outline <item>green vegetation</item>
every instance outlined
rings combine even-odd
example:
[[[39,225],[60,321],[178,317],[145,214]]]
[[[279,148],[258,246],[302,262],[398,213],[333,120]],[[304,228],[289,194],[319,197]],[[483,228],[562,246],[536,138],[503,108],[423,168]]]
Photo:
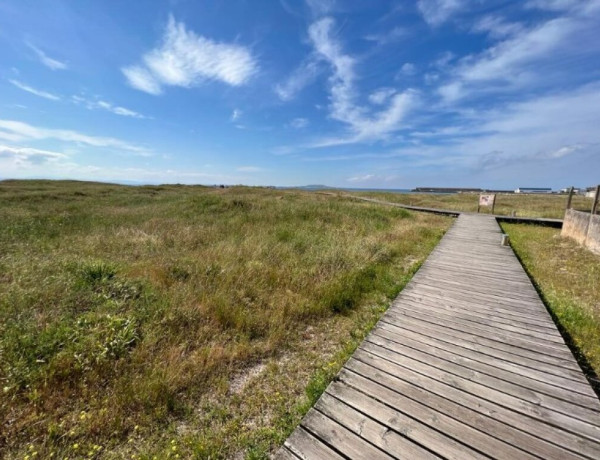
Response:
[[[0,456],[4,458],[201,458],[263,458],[288,435],[393,298],[406,283],[450,224],[451,219],[311,193],[239,187],[224,189],[195,186],[160,186],[130,187],[93,183],[38,181],[0,181]]]
[[[567,195],[538,195],[516,194],[497,194],[494,214],[501,215],[510,215],[514,211],[517,216],[525,217],[554,218],[563,219],[567,200]],[[454,194],[404,194],[381,192],[353,192],[352,195],[364,196],[407,205],[471,212],[477,212],[479,194],[466,193]],[[590,211],[593,199],[575,195],[572,200],[572,208],[581,210]],[[482,208],[481,212],[490,212],[491,208]]]
[[[600,257],[583,248],[573,241],[560,236],[560,230],[520,224],[502,224],[503,230],[510,235],[512,246],[536,284],[558,325],[570,338],[571,344],[587,371],[600,375],[600,283]]]

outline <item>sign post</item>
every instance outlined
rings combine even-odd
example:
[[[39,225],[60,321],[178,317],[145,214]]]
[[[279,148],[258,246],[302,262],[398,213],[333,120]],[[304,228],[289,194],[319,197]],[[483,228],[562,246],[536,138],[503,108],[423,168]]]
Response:
[[[566,210],[571,209],[572,198],[574,190],[574,188],[572,185],[569,189],[567,202],[566,206]]]
[[[594,199],[591,211],[591,216],[595,215],[600,197],[600,186],[599,184],[596,188],[594,196]]]
[[[481,206],[486,207],[491,207],[491,212],[493,215],[494,211],[496,194],[489,194],[483,195],[483,194],[479,196],[479,201],[477,213],[478,212],[479,214]]]

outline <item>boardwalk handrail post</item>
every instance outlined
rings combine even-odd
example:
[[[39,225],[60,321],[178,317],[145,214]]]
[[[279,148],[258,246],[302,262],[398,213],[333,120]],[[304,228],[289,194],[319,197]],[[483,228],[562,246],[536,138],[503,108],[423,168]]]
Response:
[[[572,185],[569,190],[566,206],[565,210],[567,210],[571,209],[572,198],[574,190],[574,188]]]
[[[597,210],[600,192],[600,185],[597,185],[595,192],[594,199],[591,211],[591,215],[594,216]]]

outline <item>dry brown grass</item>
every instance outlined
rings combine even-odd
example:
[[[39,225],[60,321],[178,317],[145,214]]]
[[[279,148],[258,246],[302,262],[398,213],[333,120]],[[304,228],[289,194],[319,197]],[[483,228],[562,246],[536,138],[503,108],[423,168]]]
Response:
[[[3,390],[0,396],[0,453],[8,458],[22,458],[26,455],[102,458],[149,458],[158,457],[229,458],[236,455],[262,459],[287,435],[338,368],[439,239],[451,219],[303,192],[245,188],[220,189],[182,186],[130,187],[74,182],[10,181],[0,183],[0,378]]]

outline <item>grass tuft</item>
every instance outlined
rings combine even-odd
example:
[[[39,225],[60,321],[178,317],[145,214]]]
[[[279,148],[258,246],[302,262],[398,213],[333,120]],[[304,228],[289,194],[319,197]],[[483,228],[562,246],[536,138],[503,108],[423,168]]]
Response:
[[[80,267],[78,275],[82,284],[89,286],[95,286],[99,284],[108,282],[114,278],[117,270],[115,266],[106,262],[100,261],[93,261],[84,264]]]

